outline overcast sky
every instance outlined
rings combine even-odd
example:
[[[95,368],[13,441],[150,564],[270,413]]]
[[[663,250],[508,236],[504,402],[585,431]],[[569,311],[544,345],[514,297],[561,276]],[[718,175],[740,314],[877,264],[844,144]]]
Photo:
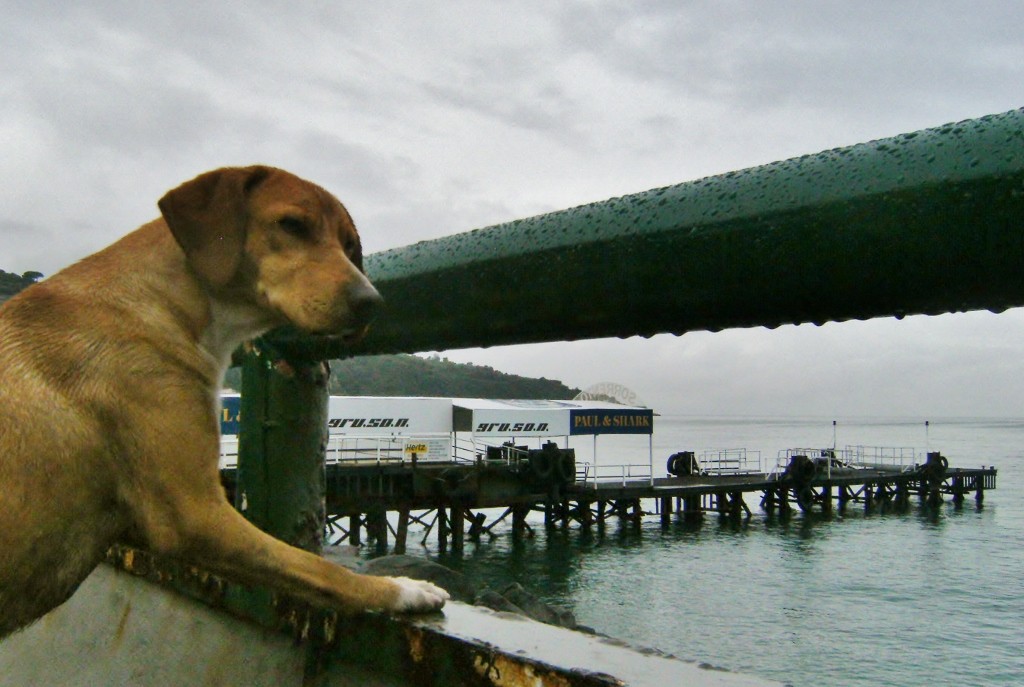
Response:
[[[0,1],[0,199],[0,270],[53,272],[153,218],[162,192],[207,169],[230,164],[273,163],[314,180],[340,196],[355,217],[368,252],[827,149],[1024,106],[1024,4],[1004,1],[926,2],[681,2],[188,2],[184,3]],[[996,315],[985,313],[762,329],[447,352],[448,357],[586,387],[602,381],[622,382],[662,413],[873,415],[1024,415],[1024,309]]]

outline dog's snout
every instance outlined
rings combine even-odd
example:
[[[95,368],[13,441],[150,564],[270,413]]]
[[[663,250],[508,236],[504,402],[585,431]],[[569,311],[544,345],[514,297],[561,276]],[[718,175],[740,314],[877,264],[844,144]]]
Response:
[[[348,305],[354,319],[362,325],[369,324],[377,315],[384,306],[384,299],[379,293],[368,281],[353,287],[348,296]]]

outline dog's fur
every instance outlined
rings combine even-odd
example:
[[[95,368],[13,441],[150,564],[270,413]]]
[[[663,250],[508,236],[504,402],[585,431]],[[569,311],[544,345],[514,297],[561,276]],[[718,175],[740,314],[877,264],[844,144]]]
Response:
[[[441,608],[448,594],[427,582],[358,575],[275,539],[255,528],[228,504],[218,478],[218,390],[232,350],[243,341],[286,322],[306,331],[358,338],[382,300],[362,272],[360,240],[350,217],[339,201],[319,187],[273,167],[215,169],[171,190],[158,202],[162,215],[104,250],[25,290],[0,307],[0,637],[19,629],[66,600],[101,559],[111,543],[126,542],[181,559],[240,582],[263,586],[341,610],[425,611]]]

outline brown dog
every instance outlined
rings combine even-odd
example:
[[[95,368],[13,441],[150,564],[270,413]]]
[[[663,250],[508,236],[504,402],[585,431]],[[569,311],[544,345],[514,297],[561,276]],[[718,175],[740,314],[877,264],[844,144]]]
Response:
[[[231,353],[241,342],[275,326],[290,323],[306,331],[358,338],[382,300],[361,271],[361,246],[354,224],[341,203],[323,189],[281,170],[265,167],[221,169],[204,174],[167,193],[158,203],[163,216],[106,248],[23,292],[0,307],[0,637],[33,621],[68,598],[115,542],[125,541],[180,558],[237,581],[270,588],[342,610],[428,611],[440,608],[449,595],[432,584],[405,579],[360,576],[270,537],[247,522],[227,502],[218,478],[218,390]]]

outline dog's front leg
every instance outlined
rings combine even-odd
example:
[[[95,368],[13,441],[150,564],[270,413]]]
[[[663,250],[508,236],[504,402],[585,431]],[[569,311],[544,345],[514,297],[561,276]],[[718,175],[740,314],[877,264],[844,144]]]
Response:
[[[288,545],[259,530],[224,501],[219,505],[210,504],[189,515],[186,527],[177,535],[178,546],[167,552],[194,562],[201,567],[237,581],[286,593],[317,605],[328,605],[344,612],[375,610],[399,612],[421,612],[439,610],[449,597],[448,593],[430,583],[406,578],[392,578],[361,575],[329,562],[316,555]]]
[[[360,575],[276,539],[255,527],[228,503],[217,472],[218,448],[215,419],[205,415],[195,398],[179,397],[166,388],[164,410],[135,403],[134,408],[146,408],[147,418],[127,425],[136,428],[134,439],[138,452],[133,452],[131,477],[122,484],[122,491],[135,524],[135,531],[142,534],[147,546],[156,553],[174,556],[235,581],[280,591],[315,604],[328,605],[348,613],[369,610],[418,612],[438,610],[449,597],[447,592],[425,581]],[[176,436],[172,447],[162,438]],[[180,427],[190,427],[191,431],[181,434]]]

